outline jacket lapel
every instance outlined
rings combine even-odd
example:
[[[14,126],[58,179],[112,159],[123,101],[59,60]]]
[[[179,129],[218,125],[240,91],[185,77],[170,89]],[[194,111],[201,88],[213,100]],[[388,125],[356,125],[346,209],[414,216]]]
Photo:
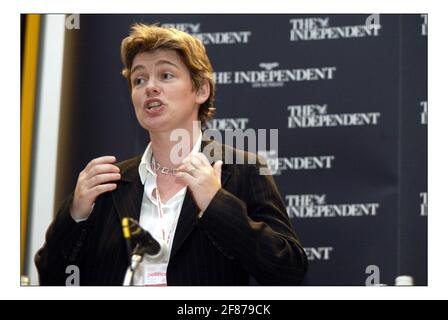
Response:
[[[195,203],[193,195],[191,191],[188,188],[187,190],[178,221],[171,251],[170,260],[174,257],[184,241],[192,231],[197,223],[198,219],[198,215],[200,210]],[[205,152],[206,157],[207,157],[213,166],[214,160],[220,159],[225,160],[222,156],[223,146],[215,141],[202,141],[201,148],[201,152],[206,148],[208,150],[212,150],[212,152]],[[221,185],[224,187],[230,175],[229,169],[223,164],[221,176]]]
[[[138,173],[138,166],[142,157],[140,156],[133,159],[126,168],[122,168],[122,176],[118,183],[118,187],[115,192],[112,192],[112,199],[121,223],[121,220],[125,217],[130,217],[138,221],[140,214],[142,199],[144,188],[140,180]]]

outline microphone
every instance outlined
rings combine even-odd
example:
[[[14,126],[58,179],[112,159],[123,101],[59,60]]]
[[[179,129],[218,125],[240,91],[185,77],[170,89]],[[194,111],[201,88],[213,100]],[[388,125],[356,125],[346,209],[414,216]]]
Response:
[[[153,238],[151,234],[140,226],[138,222],[132,218],[126,217],[122,219],[123,233],[127,241],[128,251],[133,248],[132,252],[129,253],[132,255],[142,255],[146,254],[150,256],[158,256],[161,251],[162,247],[157,240]]]
[[[151,234],[147,231],[141,227],[137,221],[129,217],[130,226],[131,238],[135,245],[135,249],[139,248],[139,253],[143,254],[147,254],[150,256],[157,256],[161,250],[161,246],[157,240],[153,238]]]
[[[130,259],[129,267],[126,273],[124,281],[124,285],[128,286],[133,284],[134,273],[142,261],[144,256],[153,261],[160,261],[167,253],[167,246],[163,242],[162,245],[155,239],[154,239],[150,233],[141,227],[137,221],[126,216],[122,221],[123,234],[126,242]]]

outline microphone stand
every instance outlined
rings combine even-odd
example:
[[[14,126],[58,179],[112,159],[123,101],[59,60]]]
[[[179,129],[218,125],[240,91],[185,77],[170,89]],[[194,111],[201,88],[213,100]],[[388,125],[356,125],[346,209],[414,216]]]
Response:
[[[132,286],[135,272],[141,262],[143,258],[144,253],[143,248],[139,245],[141,244],[137,244],[131,255],[130,264],[125,276],[124,285],[125,286]]]
[[[129,223],[129,218],[125,217],[122,221],[123,234],[126,241],[127,251],[130,258],[129,263],[129,267],[126,273],[124,283],[125,286],[129,286],[133,285],[133,279],[135,271],[142,260],[142,254],[135,254],[136,249],[139,248],[139,243],[132,251],[131,234]]]

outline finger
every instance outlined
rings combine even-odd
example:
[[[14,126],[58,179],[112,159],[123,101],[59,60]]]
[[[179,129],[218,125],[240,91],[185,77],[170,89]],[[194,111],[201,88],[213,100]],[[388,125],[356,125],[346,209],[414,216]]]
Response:
[[[111,184],[104,184],[98,185],[93,188],[89,190],[89,192],[91,199],[92,200],[96,199],[99,195],[104,193],[107,192],[115,190],[117,188],[117,184],[113,183]]]
[[[198,154],[191,154],[190,159],[190,163],[197,168],[203,167],[204,165],[201,160],[197,155]]]
[[[94,166],[98,164],[115,163],[116,161],[116,160],[115,156],[103,156],[94,159],[89,162],[86,167],[87,170]]]
[[[186,184],[191,187],[195,185],[197,180],[196,178],[189,174],[184,172],[179,172],[177,173],[176,174],[176,180],[177,180]]]
[[[221,184],[221,176],[223,161],[219,160],[214,164],[213,168],[215,175],[218,179],[220,184]]]
[[[184,166],[192,165],[192,154],[190,153],[186,158],[182,160],[181,165],[186,165]]]
[[[178,167],[178,172],[186,173],[187,174],[196,178],[200,178],[199,177],[201,174],[201,170],[197,168],[190,163],[186,163],[188,164],[184,164]]]
[[[209,167],[211,166],[210,162],[206,156],[202,153],[197,153],[196,155],[199,160],[200,160],[203,165]]]
[[[196,167],[210,169],[210,170],[212,169],[210,164],[207,158],[201,153],[195,153],[193,156],[195,161],[194,164]]]
[[[110,173],[118,173],[120,172],[120,168],[112,164],[100,164],[96,165],[85,172],[87,180],[94,176],[99,174]]]
[[[198,168],[203,166],[202,160],[198,157],[198,153],[190,153],[182,162],[182,164],[191,164],[196,167],[198,167]]]
[[[119,173],[106,173],[104,174],[99,174],[94,176],[87,180],[85,186],[89,189],[90,189],[98,185],[108,182],[120,180],[121,176]]]

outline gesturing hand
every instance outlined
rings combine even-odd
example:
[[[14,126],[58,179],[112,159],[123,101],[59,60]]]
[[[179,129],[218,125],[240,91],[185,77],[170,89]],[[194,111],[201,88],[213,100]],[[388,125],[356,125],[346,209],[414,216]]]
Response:
[[[111,163],[117,162],[114,156],[104,156],[91,160],[83,170],[81,171],[78,178],[73,200],[70,210],[71,214],[74,219],[84,219],[88,217],[91,211],[92,206],[98,196],[103,193],[114,190],[117,186],[115,183],[107,183],[121,179],[120,178],[120,169]]]
[[[183,161],[181,166],[179,166],[176,178],[188,185],[193,194],[196,203],[202,212],[205,210],[215,195],[221,187],[221,170],[223,163],[221,160],[217,161],[212,167],[205,155],[201,153],[192,153],[185,159]]]

